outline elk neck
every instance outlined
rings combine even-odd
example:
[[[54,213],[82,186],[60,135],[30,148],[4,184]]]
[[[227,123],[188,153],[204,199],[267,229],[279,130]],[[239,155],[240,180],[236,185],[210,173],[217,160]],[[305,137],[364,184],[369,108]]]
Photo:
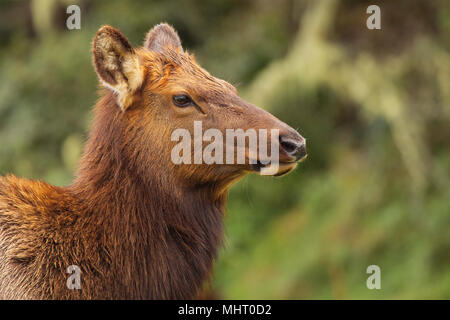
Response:
[[[121,274],[124,284],[136,292],[142,292],[138,287],[151,287],[148,298],[155,294],[162,294],[161,298],[191,298],[192,290],[199,287],[209,275],[223,236],[223,212],[226,199],[226,191],[217,196],[212,194],[210,188],[184,188],[178,185],[165,165],[159,161],[151,161],[144,165],[129,156],[136,153],[130,151],[124,141],[123,118],[112,94],[108,94],[99,101],[95,109],[95,119],[84,152],[76,178],[69,190],[80,202],[84,212],[80,218],[87,228],[95,228],[96,238],[101,240],[111,256],[111,264],[118,270],[123,270]],[[146,172],[142,174],[144,167]]]

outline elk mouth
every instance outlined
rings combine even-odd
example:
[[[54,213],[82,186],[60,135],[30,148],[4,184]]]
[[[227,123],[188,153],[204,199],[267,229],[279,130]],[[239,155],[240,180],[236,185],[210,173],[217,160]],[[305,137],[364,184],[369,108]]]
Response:
[[[297,161],[287,162],[281,162],[277,165],[279,166],[278,171],[274,174],[271,176],[280,177],[278,176],[283,176],[289,173],[295,169],[298,163],[303,162],[306,158],[306,156]],[[264,164],[258,160],[257,159],[256,163],[252,164],[252,170],[257,173],[261,174],[261,169],[268,167],[271,164]]]

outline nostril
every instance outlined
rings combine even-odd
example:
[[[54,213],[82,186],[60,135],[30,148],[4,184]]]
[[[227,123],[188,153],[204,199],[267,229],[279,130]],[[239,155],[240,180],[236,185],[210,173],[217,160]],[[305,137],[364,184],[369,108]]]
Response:
[[[284,151],[288,154],[292,154],[296,153],[299,147],[299,145],[295,142],[289,139],[285,139],[284,137],[280,137],[280,144]]]

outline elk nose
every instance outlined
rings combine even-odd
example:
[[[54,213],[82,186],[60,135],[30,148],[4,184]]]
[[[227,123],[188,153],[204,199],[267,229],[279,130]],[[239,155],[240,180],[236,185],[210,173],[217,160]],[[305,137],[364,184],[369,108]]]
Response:
[[[282,150],[288,155],[292,157],[295,157],[295,161],[301,160],[305,158],[307,154],[306,147],[306,143],[304,138],[300,136],[300,139],[294,139],[284,136],[280,136],[279,141],[280,139],[280,145]]]

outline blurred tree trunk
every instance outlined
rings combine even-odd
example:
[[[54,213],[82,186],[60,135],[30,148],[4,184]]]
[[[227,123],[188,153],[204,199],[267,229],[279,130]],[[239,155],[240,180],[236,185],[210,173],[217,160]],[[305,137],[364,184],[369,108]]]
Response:
[[[54,14],[58,5],[58,0],[32,0],[30,6],[31,4],[31,8],[32,20],[34,29],[39,36],[53,31],[55,27],[54,20]]]

